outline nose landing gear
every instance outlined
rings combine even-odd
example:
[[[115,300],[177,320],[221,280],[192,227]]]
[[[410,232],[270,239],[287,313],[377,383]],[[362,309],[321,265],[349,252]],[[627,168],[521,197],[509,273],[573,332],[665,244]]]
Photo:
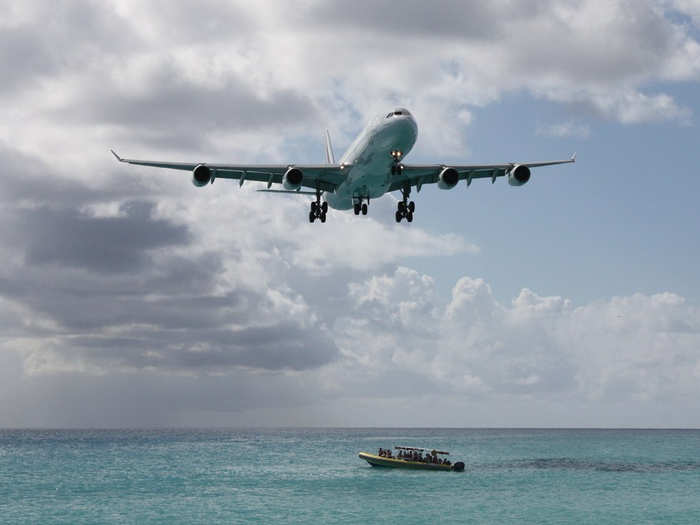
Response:
[[[410,186],[407,186],[402,189],[403,200],[399,202],[397,206],[397,210],[395,214],[395,219],[398,224],[404,218],[406,218],[407,222],[412,222],[413,218],[413,214],[415,210],[415,203],[412,201],[408,202],[408,198],[410,195]]]
[[[309,218],[309,222],[313,223],[317,217],[320,219],[322,223],[326,223],[326,216],[328,208],[328,203],[326,202],[320,203],[321,195],[321,191],[316,189],[316,201],[311,202],[310,209]]]

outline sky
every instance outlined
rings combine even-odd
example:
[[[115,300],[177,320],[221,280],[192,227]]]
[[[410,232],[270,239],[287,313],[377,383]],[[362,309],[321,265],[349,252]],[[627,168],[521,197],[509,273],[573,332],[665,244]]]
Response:
[[[0,369],[0,427],[304,426],[575,427],[700,427],[700,256],[699,227],[700,0],[597,0],[454,2],[325,1],[263,2],[5,1],[0,18]],[[395,224],[396,194],[373,201],[366,217],[330,210],[326,224],[308,224],[308,197],[259,194],[257,184],[226,181],[195,189],[188,173],[118,164],[108,151],[113,147],[124,157],[193,162],[322,163],[324,132],[329,129],[338,157],[370,118],[398,106],[408,107],[418,122],[418,142],[405,162],[476,163],[551,160],[578,154],[576,164],[536,169],[523,188],[482,180],[447,191],[428,186],[412,196],[417,205],[414,222]]]

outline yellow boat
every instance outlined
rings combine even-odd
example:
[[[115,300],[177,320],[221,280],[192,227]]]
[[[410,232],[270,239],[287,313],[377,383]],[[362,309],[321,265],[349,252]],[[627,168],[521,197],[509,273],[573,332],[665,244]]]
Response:
[[[428,470],[453,471],[464,471],[464,462],[457,462],[453,464],[440,463],[427,461],[417,461],[396,457],[390,457],[382,456],[365,452],[359,452],[359,458],[365,460],[372,466],[395,468],[402,468]],[[412,450],[421,452],[425,450],[411,447],[394,447],[403,450]],[[432,451],[431,455],[435,457],[439,454],[449,454],[446,452],[442,452]]]

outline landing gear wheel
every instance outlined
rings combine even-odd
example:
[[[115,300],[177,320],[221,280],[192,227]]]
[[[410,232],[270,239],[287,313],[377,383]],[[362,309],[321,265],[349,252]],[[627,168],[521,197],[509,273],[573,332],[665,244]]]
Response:
[[[367,215],[368,208],[366,203],[363,203],[361,207],[362,215]]]
[[[397,222],[400,222],[400,219],[405,217],[407,220],[407,222],[412,222],[413,218],[413,214],[415,210],[415,203],[412,201],[409,202],[408,199],[410,195],[410,185],[406,185],[401,189],[402,195],[402,200],[397,203],[397,207],[396,218]]]
[[[355,203],[353,209],[354,207],[354,213],[355,215],[359,215],[360,213],[361,207],[359,203]]]
[[[326,218],[326,214],[328,206],[327,202],[321,203],[322,190],[316,189],[316,200],[311,202],[310,205],[309,220],[312,224],[317,218],[321,220],[321,222],[325,222]]]

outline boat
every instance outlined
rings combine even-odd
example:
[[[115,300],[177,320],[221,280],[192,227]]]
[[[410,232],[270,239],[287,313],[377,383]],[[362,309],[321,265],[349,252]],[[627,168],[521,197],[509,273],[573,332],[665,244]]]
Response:
[[[358,457],[364,460],[374,467],[404,468],[411,469],[428,470],[451,471],[464,471],[465,465],[460,461],[453,464],[439,456],[448,455],[449,452],[412,447],[394,446],[399,452],[395,455],[387,455],[392,453],[386,449],[382,455],[382,448],[379,454],[375,454],[364,452],[359,452]]]

